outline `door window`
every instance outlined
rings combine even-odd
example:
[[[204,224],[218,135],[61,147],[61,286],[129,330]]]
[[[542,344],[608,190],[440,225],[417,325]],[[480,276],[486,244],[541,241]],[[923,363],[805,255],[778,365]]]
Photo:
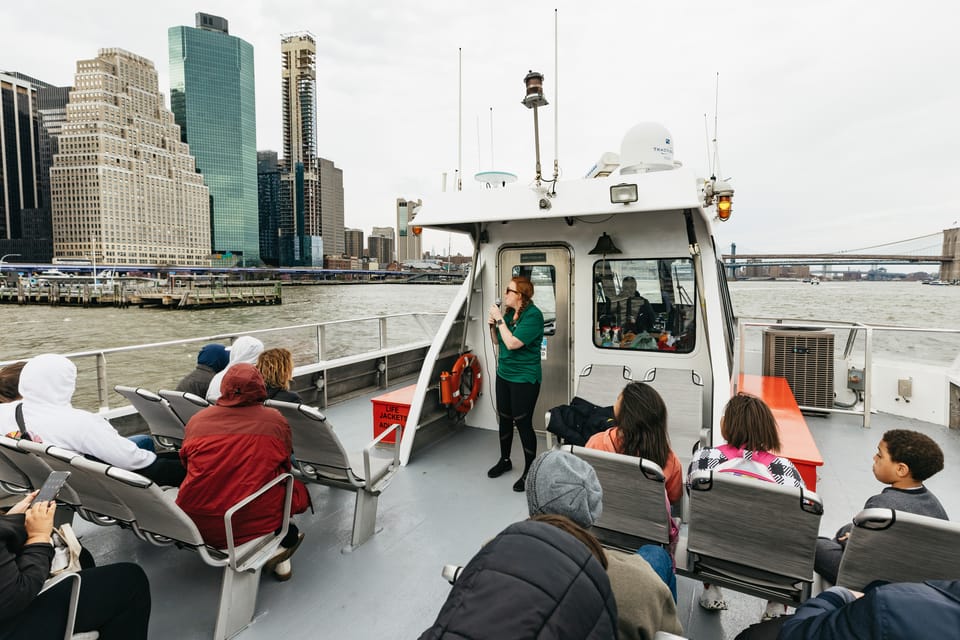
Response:
[[[533,302],[543,315],[544,321],[544,336],[553,336],[556,332],[557,307],[556,298],[556,268],[551,265],[524,265],[513,265],[511,272],[511,277],[525,277],[529,279],[534,288]]]

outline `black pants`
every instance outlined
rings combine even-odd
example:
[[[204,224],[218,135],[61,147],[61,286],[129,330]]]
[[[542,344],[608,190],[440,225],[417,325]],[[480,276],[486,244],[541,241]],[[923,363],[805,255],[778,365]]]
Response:
[[[513,439],[514,425],[519,434],[525,460],[524,475],[536,456],[537,442],[532,423],[533,415],[540,389],[540,383],[509,382],[497,375],[496,388],[499,422],[500,452],[502,459],[509,459]]]
[[[134,471],[151,480],[161,486],[174,486],[179,487],[185,478],[186,470],[181,461],[177,452],[162,452],[157,454],[156,460],[149,466]]]
[[[146,575],[138,565],[130,563],[119,563],[80,571],[81,583],[74,632],[98,631],[100,640],[146,640],[151,606],[149,584]],[[26,609],[13,619],[0,623],[0,638],[7,640],[60,640],[64,637],[72,582],[68,580],[39,595]]]

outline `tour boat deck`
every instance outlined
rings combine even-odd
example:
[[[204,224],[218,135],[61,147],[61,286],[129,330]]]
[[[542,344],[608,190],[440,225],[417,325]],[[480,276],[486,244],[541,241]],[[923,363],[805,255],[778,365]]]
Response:
[[[483,543],[512,522],[527,518],[525,495],[510,490],[521,465],[515,460],[515,471],[494,481],[484,474],[497,455],[496,431],[452,426],[450,435],[419,451],[397,475],[381,497],[377,518],[378,533],[353,552],[341,553],[349,540],[354,494],[308,484],[317,511],[295,517],[306,538],[293,560],[294,576],[287,584],[263,575],[254,623],[237,637],[243,640],[324,637],[351,639],[417,637],[434,620],[451,587],[439,576],[443,564],[465,564]],[[927,482],[950,514],[960,514],[960,494],[953,492],[960,458],[960,431],[880,414],[874,417],[873,429],[863,430],[858,419],[850,416],[810,417],[806,419],[824,460],[817,489],[825,508],[820,533],[830,535],[859,511],[866,499],[882,489],[871,473],[872,455],[883,432],[890,428],[910,428],[926,432],[943,447],[948,468]],[[150,578],[153,603],[150,637],[196,639],[212,636],[222,571],[205,565],[194,553],[174,548],[153,546],[116,527],[98,527],[76,518],[79,533],[100,564],[130,560],[143,566]],[[760,618],[765,602],[726,589],[729,611],[707,613],[696,604],[700,583],[680,577],[679,582],[679,610],[687,637],[700,639],[729,638]],[[363,397],[332,406],[326,412],[347,450],[360,450],[371,438],[371,399]],[[689,443],[674,443],[675,448],[689,447]],[[513,453],[519,459],[519,445]]]

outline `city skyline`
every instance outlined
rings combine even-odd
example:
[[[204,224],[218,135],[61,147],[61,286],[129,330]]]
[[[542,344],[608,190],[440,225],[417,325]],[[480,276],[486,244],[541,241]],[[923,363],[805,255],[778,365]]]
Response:
[[[700,175],[710,175],[715,112],[718,116],[720,169],[736,188],[733,218],[717,228],[718,244],[737,242],[742,251],[829,251],[871,245],[946,228],[959,217],[953,209],[952,182],[960,163],[950,151],[960,140],[952,115],[960,104],[960,92],[943,79],[942,63],[960,55],[944,5],[926,0],[902,8],[816,1],[793,7],[745,0],[733,9],[702,1],[664,6],[628,5],[600,10],[567,0],[523,5],[496,0],[481,6],[446,5],[409,0],[371,8],[338,1],[316,8],[292,0],[190,3],[173,0],[132,10],[116,1],[95,0],[91,11],[76,16],[65,1],[42,0],[6,8],[5,54],[0,69],[20,71],[57,85],[69,84],[72,64],[104,46],[120,46],[160,63],[165,57],[165,28],[188,22],[197,9],[230,17],[232,28],[256,48],[258,150],[281,150],[278,37],[308,29],[318,42],[318,151],[343,168],[347,225],[367,229],[391,221],[396,197],[423,197],[440,189],[443,172],[453,186],[457,164],[458,47],[463,49],[463,189],[478,189],[470,174],[492,166],[517,173],[523,185],[533,174],[532,122],[519,103],[523,77],[530,68],[543,72],[550,105],[541,114],[542,151],[549,166],[554,152],[553,115],[558,114],[561,177],[581,176],[604,151],[617,151],[622,134],[639,120],[661,121],[673,135],[677,158]],[[559,78],[554,64],[553,7],[559,7]],[[446,240],[431,240],[427,230],[423,246],[446,247]]]

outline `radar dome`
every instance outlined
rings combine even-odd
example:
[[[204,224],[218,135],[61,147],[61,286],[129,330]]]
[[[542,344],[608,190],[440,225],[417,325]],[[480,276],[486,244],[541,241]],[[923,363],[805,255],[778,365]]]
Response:
[[[672,137],[667,129],[658,123],[646,122],[638,124],[628,131],[622,140],[620,158],[620,174],[633,174],[674,169],[674,154]]]

